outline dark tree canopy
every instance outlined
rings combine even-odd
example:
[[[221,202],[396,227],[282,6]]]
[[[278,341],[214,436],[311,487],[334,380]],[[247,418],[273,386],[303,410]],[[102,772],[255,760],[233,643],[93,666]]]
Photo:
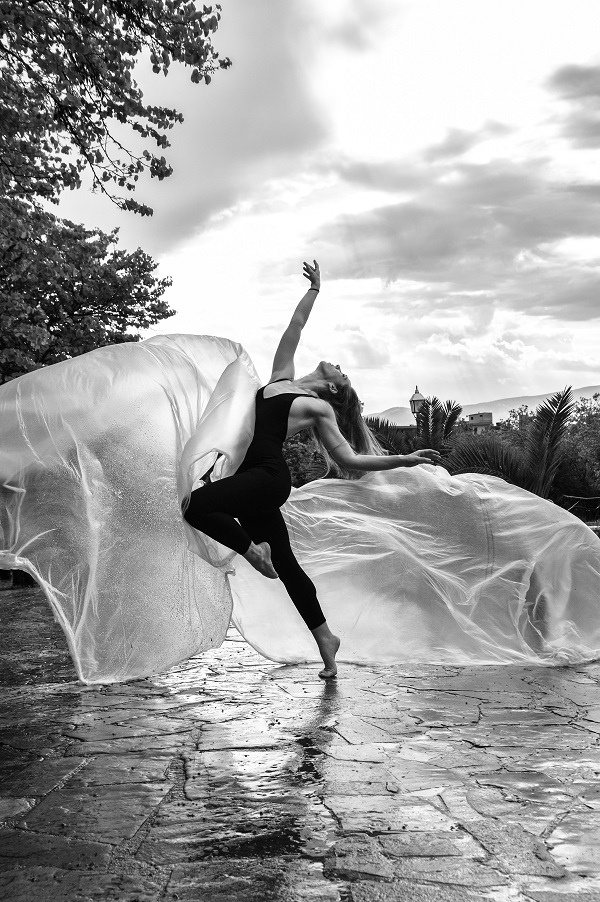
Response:
[[[107,344],[138,340],[139,336],[129,330],[147,328],[174,313],[161,298],[171,279],[156,279],[153,259],[140,249],[132,253],[117,249],[117,229],[108,234],[63,220],[16,200],[4,199],[0,201],[0,383],[45,365],[57,362]]]
[[[167,74],[173,61],[191,67],[191,81],[210,83],[213,70],[230,66],[229,59],[220,59],[211,41],[220,19],[220,5],[201,7],[185,0],[61,0],[0,0],[0,189],[4,195],[56,201],[64,188],[80,187],[83,169],[90,169],[94,188],[107,193],[121,208],[151,215],[151,209],[125,195],[133,190],[142,171],[162,180],[172,172],[161,150],[169,146],[166,132],[183,117],[173,109],[146,104],[132,73],[137,60],[148,55],[154,72]],[[128,127],[148,141],[152,149],[134,150],[121,143]]]
[[[80,187],[83,171],[90,170],[94,189],[103,191],[121,208],[149,215],[153,210],[129,197],[144,170],[161,180],[172,172],[161,150],[169,146],[167,132],[183,117],[175,110],[146,103],[134,77],[134,66],[148,59],[155,73],[167,75],[174,62],[191,68],[191,81],[210,83],[212,72],[231,63],[220,59],[211,41],[220,19],[220,5],[202,7],[184,0],[0,0],[0,382],[110,343],[139,340],[135,330],[146,328],[173,314],[162,297],[171,280],[155,277],[156,264],[140,249],[130,253],[117,248],[117,229],[109,234],[54,217],[44,207],[44,202],[57,202],[63,189]]]

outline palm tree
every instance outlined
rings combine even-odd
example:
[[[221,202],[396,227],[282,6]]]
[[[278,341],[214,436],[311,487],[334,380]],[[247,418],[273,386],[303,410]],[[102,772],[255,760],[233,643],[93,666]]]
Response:
[[[454,401],[441,402],[435,397],[425,399],[416,415],[416,431],[413,426],[411,431],[388,420],[372,417],[366,417],[365,422],[385,450],[393,454],[405,454],[421,448],[432,448],[436,450],[448,449],[448,441],[462,412],[462,407]]]
[[[505,443],[497,434],[489,433],[479,436],[464,433],[454,441],[452,451],[443,463],[453,475],[469,472],[498,476],[543,498],[548,498],[563,455],[561,444],[567,430],[568,422],[574,408],[571,387],[567,387],[539,405],[533,417],[522,449]]]
[[[409,453],[415,450],[417,446],[416,441],[416,431],[413,429],[409,431],[406,427],[402,427],[386,419],[381,419],[377,417],[366,417],[365,423],[373,433],[379,443],[384,449],[392,454],[402,454]]]
[[[457,402],[448,400],[443,403],[435,396],[424,400],[416,415],[418,447],[435,449],[441,451],[448,447],[448,442],[455,426],[462,412],[462,408]]]

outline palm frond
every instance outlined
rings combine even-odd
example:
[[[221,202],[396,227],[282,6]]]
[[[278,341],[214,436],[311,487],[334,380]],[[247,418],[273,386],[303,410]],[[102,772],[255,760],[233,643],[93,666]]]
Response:
[[[393,454],[400,454],[409,453],[415,449],[415,438],[417,437],[404,427],[399,426],[389,420],[376,417],[366,417],[365,422],[383,448]],[[413,433],[417,430],[412,429]]]
[[[547,498],[562,458],[561,445],[568,428],[568,423],[575,406],[570,385],[538,405],[525,441],[524,454],[526,463],[531,474],[531,490],[542,497]]]
[[[489,434],[478,436],[469,434],[461,436],[453,442],[452,449],[449,455],[444,459],[444,465],[454,476],[460,473],[475,472],[500,477],[511,483],[528,489],[529,474],[524,464],[523,455],[516,449],[502,442],[497,436]]]
[[[462,411],[462,407],[453,401],[441,402],[436,396],[424,400],[416,416],[418,437],[420,446],[442,451],[447,445],[448,439]]]
[[[443,404],[443,411],[445,419],[444,426],[444,439],[448,439],[455,425],[462,413],[462,406],[456,402],[448,400]]]

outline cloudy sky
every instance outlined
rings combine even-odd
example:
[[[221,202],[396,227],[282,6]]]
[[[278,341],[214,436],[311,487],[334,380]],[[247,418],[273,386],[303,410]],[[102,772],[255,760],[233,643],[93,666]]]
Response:
[[[406,403],[417,382],[423,393],[466,403],[600,383],[600,4],[591,0],[222,0],[223,19],[214,44],[234,65],[216,75],[210,87],[192,85],[185,70],[164,77],[139,73],[147,101],[177,107],[186,121],[174,130],[168,157],[176,173],[163,183],[143,183],[137,195],[156,210],[151,220],[120,213],[98,197],[82,191],[66,196],[61,214],[107,229],[119,225],[125,247],[142,246],[160,262],[160,272],[174,279],[167,299],[178,313],[153,331],[226,335],[243,343],[266,381],[277,340],[307,283],[301,276],[302,259],[319,259],[324,285],[297,358],[300,374],[323,358],[341,364],[371,412]]]

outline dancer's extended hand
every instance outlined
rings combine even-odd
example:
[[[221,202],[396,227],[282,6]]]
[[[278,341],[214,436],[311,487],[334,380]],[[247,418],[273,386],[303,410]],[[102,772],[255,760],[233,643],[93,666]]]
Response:
[[[413,466],[427,463],[435,465],[441,461],[441,454],[437,451],[433,449],[421,449],[404,456],[405,464],[407,466]]]
[[[303,263],[303,274],[311,283],[311,287],[320,290],[320,269],[316,260],[313,260],[314,266],[312,266],[306,262]]]

